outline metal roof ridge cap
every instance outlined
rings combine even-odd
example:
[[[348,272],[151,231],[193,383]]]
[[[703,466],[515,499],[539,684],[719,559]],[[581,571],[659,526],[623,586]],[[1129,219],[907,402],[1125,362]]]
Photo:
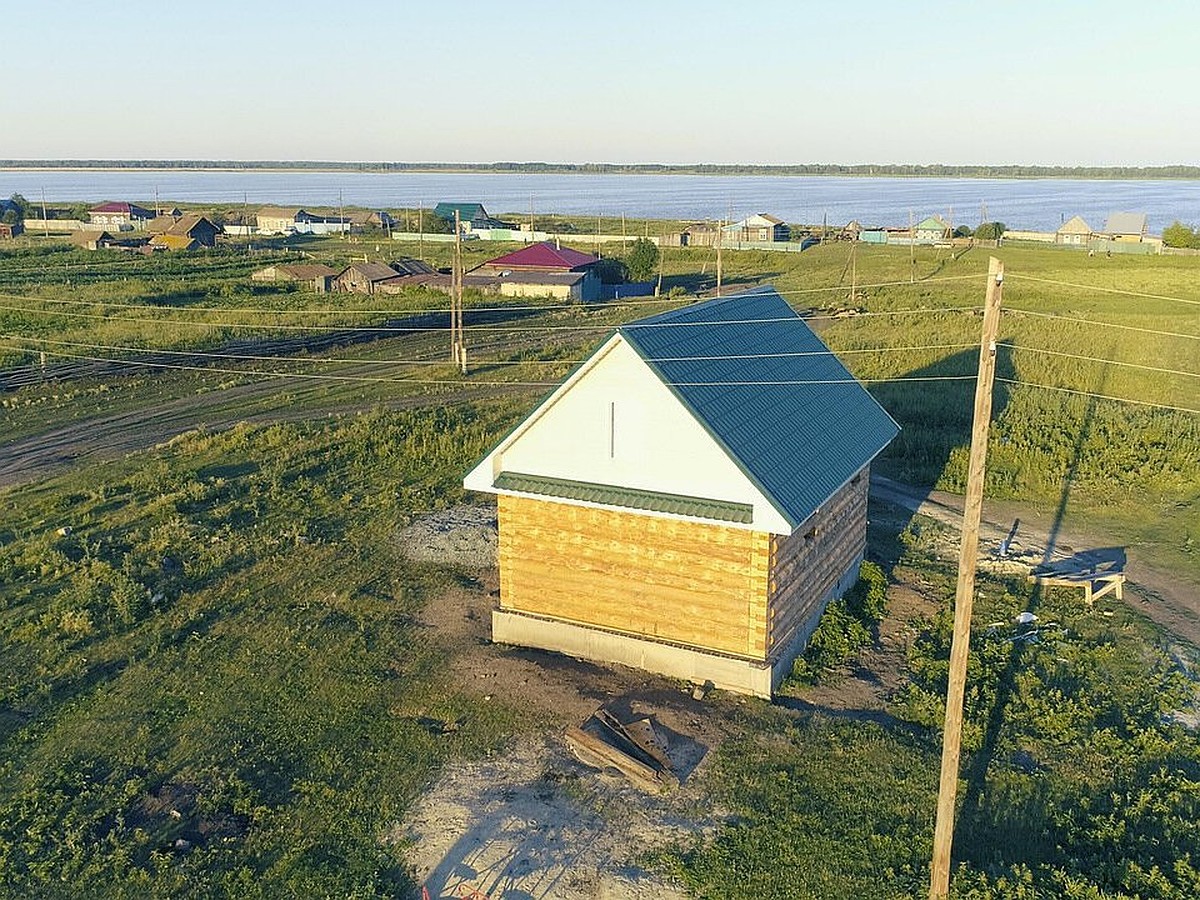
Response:
[[[640,327],[644,325],[669,319],[679,315],[707,309],[731,301],[770,292],[784,300],[772,283],[752,286],[744,290],[724,296],[710,298],[700,302],[687,305],[623,324],[620,329]]]

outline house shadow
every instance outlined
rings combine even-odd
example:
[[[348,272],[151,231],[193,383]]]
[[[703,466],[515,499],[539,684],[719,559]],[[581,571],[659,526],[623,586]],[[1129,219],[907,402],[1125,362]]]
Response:
[[[905,550],[901,537],[917,517],[917,510],[927,502],[957,452],[970,446],[973,427],[974,401],[979,353],[975,348],[953,353],[929,365],[910,370],[895,381],[871,384],[871,392],[902,429],[873,469],[870,503],[873,508],[868,533],[868,555],[891,577]],[[992,400],[992,422],[1002,415],[1009,401],[1010,390],[1005,380],[1016,378],[1011,347],[998,344]]]

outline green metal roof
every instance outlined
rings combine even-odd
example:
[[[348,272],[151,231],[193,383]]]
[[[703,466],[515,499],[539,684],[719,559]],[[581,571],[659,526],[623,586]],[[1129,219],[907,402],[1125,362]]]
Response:
[[[660,512],[750,525],[753,518],[753,506],[747,504],[623,487],[511,472],[502,472],[494,479],[494,486],[499,489],[646,511]]]
[[[886,447],[900,430],[894,421],[773,288],[766,287],[668,312],[621,326],[619,332],[795,528]]]

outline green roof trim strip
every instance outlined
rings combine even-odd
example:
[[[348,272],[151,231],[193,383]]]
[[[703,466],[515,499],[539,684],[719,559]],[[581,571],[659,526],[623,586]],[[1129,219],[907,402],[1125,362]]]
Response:
[[[753,507],[749,504],[622,487],[510,472],[501,472],[494,480],[495,489],[566,499],[639,510],[666,513],[749,525],[753,519]]]

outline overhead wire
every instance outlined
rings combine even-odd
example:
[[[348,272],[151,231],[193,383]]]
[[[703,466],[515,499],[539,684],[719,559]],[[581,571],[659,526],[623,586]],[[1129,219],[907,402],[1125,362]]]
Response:
[[[118,352],[147,353],[218,359],[305,363],[382,364],[411,364],[448,365],[444,360],[358,357],[329,357],[238,354],[215,351],[179,350],[69,341],[0,333],[0,339]],[[971,344],[935,344],[891,347],[854,348],[836,351],[823,350],[768,353],[665,357],[647,357],[646,362],[659,363],[710,361],[730,361],[775,359],[847,354],[934,351],[967,349],[977,345]],[[478,365],[575,365],[585,363],[587,359],[525,359],[509,360],[477,358],[473,361]]]
[[[1073,288],[1110,294],[1176,302],[1193,305],[1200,305],[1200,299],[1192,299],[1160,294],[1072,282],[1029,275],[1022,273],[1018,270],[1015,274],[1006,272],[1006,278],[1033,282]]]
[[[414,333],[447,331],[451,326],[392,326],[255,323],[193,320],[164,317],[159,319],[124,316],[113,316],[73,311],[60,311],[0,305],[0,310],[39,315],[71,317],[102,321],[160,325],[165,324],[193,327],[314,331],[334,331],[349,330],[386,333]],[[856,313],[852,316],[831,315],[799,316],[690,322],[638,322],[572,325],[535,325],[525,324],[503,325],[479,324],[463,326],[468,331],[607,331],[618,327],[641,328],[692,327],[723,325],[738,325],[845,318],[863,316],[894,316],[932,314],[947,312],[975,311],[979,307],[949,307],[945,308],[922,308]],[[428,312],[391,311],[393,315],[449,315],[447,308]],[[183,312],[187,309],[148,307],[146,309],[170,309]],[[601,312],[608,307],[601,307],[595,311]]]
[[[1173,405],[1076,389],[996,376],[996,381],[1012,385],[1018,385],[1058,392],[1160,409],[1200,415],[1200,409]]]
[[[60,305],[104,306],[119,309],[168,309],[192,312],[239,313],[289,315],[335,315],[358,314],[363,315],[434,314],[448,311],[441,307],[403,310],[397,309],[328,308],[284,309],[265,307],[220,307],[195,305],[184,307],[159,307],[149,303],[126,303],[96,299],[76,299],[50,298],[0,291],[0,297]],[[582,309],[595,310],[669,304],[690,304],[716,299],[727,299],[736,295],[732,293],[723,298],[702,298],[697,295],[687,295],[681,298],[660,297],[651,299],[616,299],[594,306],[578,303],[484,306],[466,307],[465,312],[484,312]],[[774,291],[782,296],[838,292],[848,290],[843,284],[819,287]],[[858,285],[855,290],[911,285],[907,280]],[[952,281],[984,278],[982,274],[929,279],[921,283]],[[949,307],[945,308],[927,308],[933,311],[960,311],[979,307]],[[858,311],[857,315],[889,314],[886,310],[872,313]]]
[[[1006,341],[998,341],[997,345],[1018,351],[1053,356],[1147,371],[1163,374],[1200,378],[1200,373],[1119,361],[1100,357],[1092,357],[1084,355],[1046,349],[1025,346]]]
[[[361,376],[222,368],[94,356],[50,349],[46,355],[136,367],[146,367],[264,377],[293,378],[358,382],[373,382],[428,385],[557,387],[561,381],[523,381],[519,380],[489,381],[470,378],[444,379],[391,378],[379,376]],[[876,383],[948,381],[975,380],[976,374],[953,376],[904,376],[864,379],[820,379],[717,381],[664,381],[668,387],[725,387],[825,385]],[[0,349],[12,352],[32,352],[28,348],[0,345]]]
[[[1200,341],[1200,334],[1193,334],[1148,328],[1079,317],[1028,310],[1005,306],[1005,313],[1051,320],[1064,321],[1091,326],[1096,326],[1166,337]]]

